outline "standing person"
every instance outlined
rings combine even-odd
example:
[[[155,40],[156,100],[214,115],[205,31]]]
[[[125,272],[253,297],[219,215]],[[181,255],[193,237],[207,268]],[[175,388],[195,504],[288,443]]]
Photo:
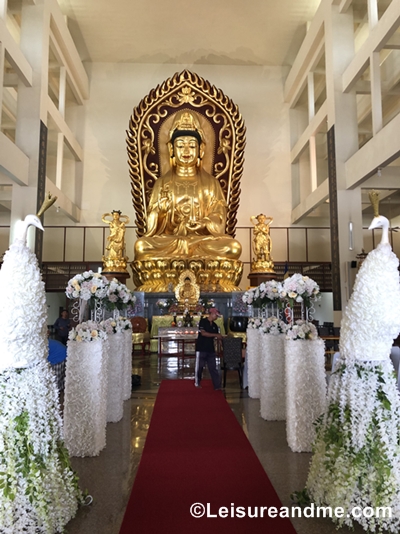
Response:
[[[65,310],[63,310],[60,317],[55,321],[54,326],[55,331],[57,339],[65,345],[67,344],[68,336],[69,332],[71,328],[71,324],[68,316],[68,312]]]
[[[218,310],[215,308],[210,308],[208,318],[202,318],[199,323],[199,333],[196,342],[196,357],[195,380],[195,386],[200,387],[203,369],[206,363],[213,383],[214,390],[221,390],[221,382],[220,375],[216,366],[216,355],[214,345],[214,339],[222,339],[222,335],[219,333],[219,329],[217,325],[214,321],[220,315]]]

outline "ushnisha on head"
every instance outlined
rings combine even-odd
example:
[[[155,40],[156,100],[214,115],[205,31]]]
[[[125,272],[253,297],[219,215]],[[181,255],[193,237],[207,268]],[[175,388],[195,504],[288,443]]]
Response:
[[[173,125],[169,133],[169,138],[168,145],[172,166],[195,166],[199,167],[204,154],[205,146],[205,142],[204,133],[195,114],[186,110],[177,114]]]
[[[369,194],[370,200],[373,207],[374,213],[374,218],[371,223],[369,227],[370,230],[378,228],[382,228],[382,233],[381,244],[389,244],[389,231],[388,233],[389,226],[389,222],[387,218],[379,214],[379,194],[373,189]]]

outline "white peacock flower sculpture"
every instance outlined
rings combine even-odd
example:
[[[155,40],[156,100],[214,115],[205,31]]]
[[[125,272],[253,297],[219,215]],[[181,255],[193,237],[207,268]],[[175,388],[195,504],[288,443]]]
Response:
[[[62,425],[56,380],[47,360],[48,351],[47,334],[47,310],[44,287],[36,256],[27,245],[27,230],[32,225],[43,231],[39,217],[56,199],[48,195],[38,215],[28,215],[24,221],[19,222],[14,241],[5,255],[0,274],[0,292],[2,299],[0,310],[0,531],[15,534],[24,532],[49,534],[63,531],[66,524],[76,513],[78,505],[83,499],[76,477],[70,466],[68,454],[63,444]]]
[[[400,432],[400,401],[390,357],[391,346],[400,329],[400,309],[399,260],[392,251],[389,241],[389,221],[378,213],[378,196],[373,191],[370,196],[374,209],[374,218],[369,229],[382,228],[382,239],[376,249],[370,252],[359,270],[351,297],[342,319],[340,343],[340,359],[332,373],[329,386],[326,412],[318,423],[317,435],[306,488],[309,498],[316,504],[344,508],[343,517],[334,519],[341,526],[359,522],[366,531],[399,533],[400,529],[400,452],[399,448]],[[380,507],[391,507],[391,518],[377,518],[368,511],[367,516],[352,517],[353,508]]]

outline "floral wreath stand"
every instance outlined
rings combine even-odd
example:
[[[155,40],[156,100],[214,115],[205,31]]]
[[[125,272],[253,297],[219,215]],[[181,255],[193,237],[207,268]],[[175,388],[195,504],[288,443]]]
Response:
[[[123,366],[122,389],[122,397],[123,401],[127,400],[131,397],[132,385],[132,357],[133,343],[132,330],[130,329],[122,333],[124,340],[124,349]]]
[[[123,381],[124,369],[125,343],[124,334],[121,332],[110,334],[107,339],[108,349],[107,384],[107,422],[117,422],[121,420],[123,415]]]
[[[286,420],[287,442],[293,452],[311,452],[315,434],[314,422],[324,412],[326,403],[326,385],[324,361],[324,343],[322,339],[308,340],[295,340],[285,339],[284,345],[285,355],[286,399]]]
[[[248,391],[249,397],[256,399],[260,399],[260,359],[262,339],[261,338],[262,334],[258,327],[254,328],[247,328],[247,339],[246,362],[248,377]]]
[[[108,341],[98,340],[88,342],[68,341],[67,352],[64,410],[64,432],[67,449],[72,456],[97,456],[106,444],[107,402],[108,348]]]
[[[268,420],[286,420],[286,400],[285,377],[285,357],[284,346],[285,334],[275,335],[266,333],[261,335],[261,342],[262,348],[260,362],[260,414],[263,419]]]

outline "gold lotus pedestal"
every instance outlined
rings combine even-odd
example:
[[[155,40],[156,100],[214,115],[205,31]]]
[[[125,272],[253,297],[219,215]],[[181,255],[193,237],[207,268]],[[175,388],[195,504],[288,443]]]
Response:
[[[208,260],[170,259],[158,259],[153,260],[134,261],[130,264],[133,272],[133,279],[138,291],[153,292],[164,292],[171,291],[178,284],[181,273],[186,270],[192,271],[196,278],[196,282],[200,288],[201,292],[225,292],[240,291],[239,285],[242,276],[243,266],[242,261],[234,260],[222,260],[212,259]]]
[[[252,287],[259,286],[263,282],[271,280],[276,279],[276,273],[274,269],[274,264],[272,260],[258,259],[260,260],[253,261],[251,265],[251,271],[248,276]]]

